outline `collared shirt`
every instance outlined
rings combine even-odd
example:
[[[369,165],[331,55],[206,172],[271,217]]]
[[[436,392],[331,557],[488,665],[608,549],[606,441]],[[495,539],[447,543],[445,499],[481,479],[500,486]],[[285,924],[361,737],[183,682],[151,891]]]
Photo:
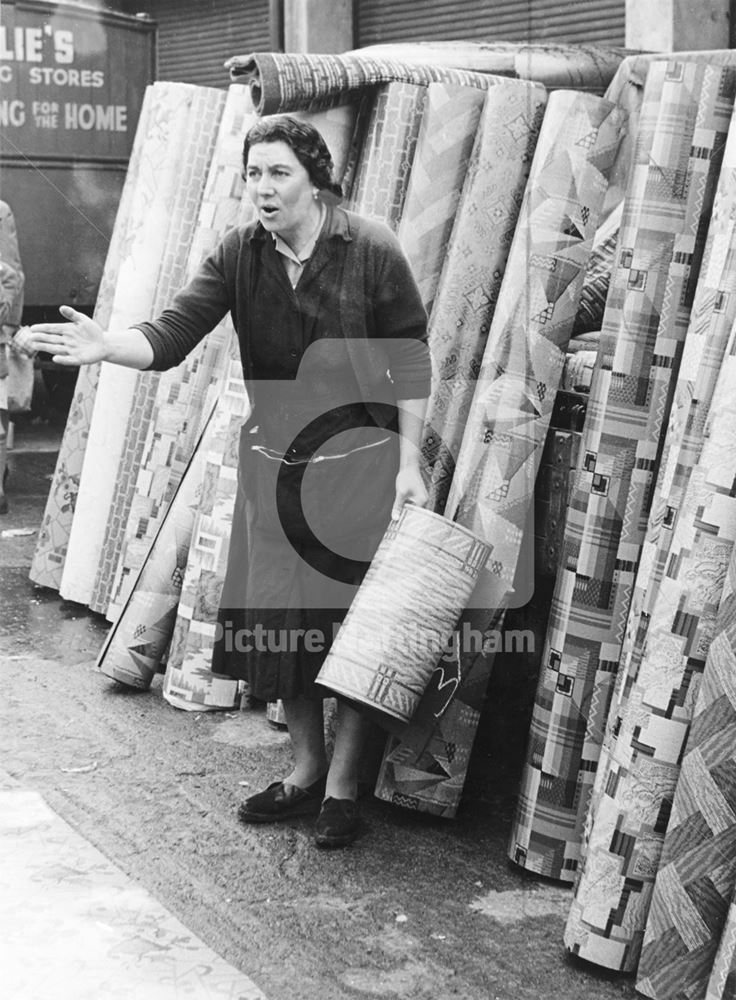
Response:
[[[324,204],[320,202],[320,219],[314,234],[302,250],[301,255],[297,256],[289,245],[276,233],[271,233],[275,248],[280,255],[291,285],[295,288],[307,262],[311,256],[323,227],[326,215]]]

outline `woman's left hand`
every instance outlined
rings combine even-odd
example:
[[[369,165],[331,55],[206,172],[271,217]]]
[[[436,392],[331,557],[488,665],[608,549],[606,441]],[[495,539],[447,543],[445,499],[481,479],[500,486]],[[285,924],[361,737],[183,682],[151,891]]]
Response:
[[[392,519],[398,518],[405,503],[412,503],[423,508],[427,503],[429,498],[420,469],[415,464],[400,469],[396,478],[396,492],[392,512]]]

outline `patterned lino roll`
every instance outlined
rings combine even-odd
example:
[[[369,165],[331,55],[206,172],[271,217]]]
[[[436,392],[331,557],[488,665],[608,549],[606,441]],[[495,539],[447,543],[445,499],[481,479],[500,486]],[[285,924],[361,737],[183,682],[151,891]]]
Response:
[[[579,864],[583,828],[601,752],[605,722],[613,688],[660,447],[692,303],[693,279],[699,268],[734,96],[730,72],[675,61],[654,64],[648,75],[636,156],[625,201],[616,266],[612,277],[565,536],[565,558],[558,574],[530,731],[530,739],[510,845],[510,856],[525,868],[552,877],[572,882]]]
[[[210,667],[215,636],[217,615],[226,568],[237,484],[238,446],[241,427],[249,411],[249,403],[242,376],[242,365],[239,357],[231,357],[208,436],[200,504],[195,517],[191,541],[164,678],[163,696],[173,706],[188,710],[221,710],[235,707],[238,699],[238,681],[213,673]]]
[[[359,214],[381,220],[396,231],[402,214],[426,98],[426,87],[393,82],[379,89],[369,118],[363,147],[352,191],[350,207]]]
[[[704,428],[736,313],[736,295],[733,290],[736,279],[736,224],[734,218],[734,204],[736,200],[736,119],[735,115],[731,121],[701,268],[673,400],[666,437],[633,594],[614,698],[614,702],[626,697],[630,681],[636,676],[652,610],[667,563],[674,526],[690,476],[702,449]]]
[[[469,647],[455,666],[457,693],[445,711],[446,693],[431,687],[415,720],[399,740],[389,741],[376,792],[379,797],[451,818],[458,808],[477,724],[510,587],[521,553],[521,540],[533,498],[533,486],[545,440],[582,281],[606,187],[606,175],[621,135],[623,116],[615,106],[594,96],[562,92],[550,97],[491,329],[458,460],[458,473],[447,508],[464,524],[495,547],[474,597],[472,613],[463,617],[463,630],[492,637],[493,649]],[[531,575],[527,567],[522,576],[528,581]],[[490,100],[501,87],[489,91]]]
[[[197,224],[200,205],[215,146],[218,126],[225,101],[224,92],[211,88],[199,87],[194,95],[182,147],[184,151],[155,293],[151,307],[151,314],[156,315],[169,305],[174,295],[183,285],[190,246]],[[174,390],[181,375],[180,367],[164,372],[140,372],[136,379],[124,434],[123,444],[89,606],[98,613],[106,613],[110,601],[115,573],[125,535],[125,530],[134,494],[137,475],[157,398],[168,397]]]
[[[398,519],[390,524],[317,677],[319,684],[403,722],[409,721],[438,663],[448,647],[455,626],[491,549],[466,529],[422,508],[405,505]]]
[[[659,584],[636,678],[630,678],[626,695],[613,707],[609,720],[610,736],[600,785],[596,785],[590,817],[585,859],[566,929],[565,944],[585,959],[607,964],[617,957],[615,968],[633,972],[638,961],[668,820],[706,658],[716,627],[716,618],[736,537],[736,497],[732,494],[736,472],[736,329],[717,383],[704,432],[703,450],[692,473],[674,529],[667,570]],[[693,922],[690,941],[697,934]]]
[[[117,621],[112,626],[98,657],[97,667],[105,675],[130,687],[147,689],[159,667],[171,639],[196,513],[201,501],[205,458],[209,445],[209,428],[212,418],[210,414],[203,434],[138,575],[135,585]]]
[[[638,141],[640,111],[645,83],[652,64],[666,57],[661,53],[630,55],[622,60],[604,95],[628,111],[630,126],[623,140],[609,191],[609,204],[612,208],[619,202],[625,190],[633,162],[635,148]],[[677,52],[677,59],[688,62],[699,62],[714,66],[727,66],[736,64],[736,54],[730,49]]]
[[[428,471],[430,508],[441,513],[444,509],[458,452],[504,274],[545,109],[546,96],[541,87],[521,82],[500,80],[487,94],[430,321],[428,334],[433,368],[433,381],[422,444],[423,459]]]
[[[58,590],[60,586],[87,441],[100,369],[100,364],[81,367],[79,372],[35,549],[29,576],[34,583]],[[108,326],[113,304],[114,291],[123,253],[139,178],[141,159],[148,131],[148,121],[154,105],[164,97],[165,89],[155,83],[146,89],[114,226],[95,305],[94,318],[104,328]]]
[[[139,169],[139,177],[125,252],[120,265],[109,326],[113,330],[123,330],[150,315],[178,189],[183,143],[188,131],[191,109],[198,87],[186,84],[166,84],[165,98],[157,104],[149,119],[148,131]],[[85,604],[90,600],[102,547],[108,511],[112,505],[116,475],[123,448],[126,424],[138,375],[134,370],[103,362],[95,401],[60,590],[61,597]]]
[[[113,621],[117,618],[155,535],[201,431],[203,415],[209,412],[227,366],[235,335],[230,318],[226,317],[178,367],[176,380],[160,384],[152,419],[149,423],[121,548],[115,569],[107,617]],[[257,120],[248,91],[233,84],[228,92],[215,149],[200,208],[198,224],[192,240],[187,267],[187,278],[191,278],[201,262],[230,228],[236,225],[252,204],[244,189],[242,178],[242,155],[243,135]]]
[[[362,48],[354,54],[365,56],[381,55],[420,63],[504,75],[542,83],[546,88],[584,90],[600,92],[609,84],[620,63],[625,50],[595,45],[507,42],[474,42],[463,40],[459,41],[403,42],[379,44]],[[531,17],[546,16],[531,9]]]
[[[462,87],[445,84],[431,84],[427,89],[427,98],[398,234],[399,241],[409,260],[427,312],[431,312],[472,152],[485,97],[485,91],[470,87]]]
[[[249,84],[255,108],[260,116],[296,110],[320,110],[351,99],[368,88],[395,82],[425,87],[436,81],[484,89],[492,84],[490,75],[439,66],[424,65],[379,57],[363,57],[358,53],[336,54],[286,53],[256,53],[242,57],[232,57],[226,64],[234,81]]]
[[[736,877],[736,673],[736,550],[733,550],[717,620],[716,635],[710,646],[663,846],[661,864],[656,877],[638,970],[637,990],[656,1000],[665,1000],[680,995],[695,998],[705,994],[721,934],[727,923]],[[727,930],[722,939],[722,949],[734,938],[734,932]],[[728,995],[736,996],[736,978]]]

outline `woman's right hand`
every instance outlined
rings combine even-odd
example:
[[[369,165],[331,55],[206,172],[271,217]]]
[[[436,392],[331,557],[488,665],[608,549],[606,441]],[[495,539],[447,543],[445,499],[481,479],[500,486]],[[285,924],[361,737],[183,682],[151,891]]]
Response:
[[[27,342],[32,349],[49,353],[55,363],[65,366],[77,366],[103,361],[106,357],[106,349],[105,332],[93,319],[65,305],[60,307],[60,313],[69,321],[64,323],[48,323],[36,324],[30,327],[30,336]]]

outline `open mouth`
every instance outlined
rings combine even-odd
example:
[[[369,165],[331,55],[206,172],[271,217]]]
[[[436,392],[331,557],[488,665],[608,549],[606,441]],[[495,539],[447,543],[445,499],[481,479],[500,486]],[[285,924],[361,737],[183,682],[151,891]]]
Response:
[[[269,205],[264,205],[266,206],[261,206],[260,211],[265,217],[269,218],[276,214],[278,210],[277,206]]]

